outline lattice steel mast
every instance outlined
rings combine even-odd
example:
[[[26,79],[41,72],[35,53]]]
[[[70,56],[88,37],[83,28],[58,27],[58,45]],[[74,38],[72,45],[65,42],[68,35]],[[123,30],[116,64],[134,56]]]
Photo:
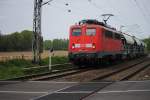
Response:
[[[41,31],[41,13],[42,9],[41,11],[42,7],[42,4],[43,0],[34,0],[34,12],[33,27],[33,39],[32,44],[33,58],[33,62],[35,63],[39,63],[41,59],[41,54],[43,50],[43,45],[42,47],[43,41],[41,34],[42,34]]]
[[[42,7],[43,5],[50,4],[48,3],[54,0],[50,0],[46,2],[43,2],[43,0],[34,0],[34,11],[33,26],[33,35],[32,46],[33,58],[33,62],[36,63],[40,63],[41,59],[41,54],[43,51],[43,38],[41,34],[42,34],[41,29],[41,21]]]

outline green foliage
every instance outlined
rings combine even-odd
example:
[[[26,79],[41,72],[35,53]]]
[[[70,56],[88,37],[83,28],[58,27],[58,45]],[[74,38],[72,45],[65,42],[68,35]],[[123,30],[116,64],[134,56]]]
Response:
[[[32,42],[32,31],[29,31],[25,30],[19,33],[17,32],[7,35],[0,35],[0,51],[24,51],[31,50]]]
[[[0,67],[0,77],[1,81],[3,79],[15,78],[14,77],[25,75],[24,74],[21,68],[19,67],[14,66],[11,66],[7,67]]]
[[[147,38],[143,40],[147,45],[147,51],[150,52],[150,37],[148,38]]]
[[[45,40],[44,43],[44,49],[49,50],[51,47],[52,49],[52,41],[50,40]]]
[[[20,67],[24,68],[22,67],[34,66],[31,61],[27,60],[19,59],[12,59],[14,60],[10,60],[5,62],[0,62],[0,68],[5,67],[9,67],[14,66]]]
[[[53,47],[54,50],[67,50],[68,49],[68,45],[69,41],[68,39],[55,39],[53,40],[45,40],[44,43],[44,49],[48,50],[49,49]]]
[[[23,60],[15,59],[13,60],[12,60],[4,62],[0,62],[0,79],[5,79],[12,78],[20,76],[23,76],[24,74],[23,68],[25,67],[29,67],[34,66],[36,65],[33,65],[31,61],[27,60]]]
[[[19,33],[20,32],[15,32],[11,34],[8,35],[4,35],[0,34],[0,51],[31,51],[32,47],[32,31],[25,30],[23,31]],[[51,40],[45,40],[43,46],[44,44],[44,49],[48,50],[48,49],[52,48],[52,44],[53,45],[53,49],[56,50],[67,50],[68,46],[68,44],[69,40],[67,39],[54,39],[53,41]]]
[[[69,61],[67,57],[60,57],[54,56],[56,57],[52,57],[52,65],[56,64],[60,64],[69,63]],[[63,65],[65,66],[60,65],[62,66],[54,66],[53,65],[52,70],[60,70],[67,69],[72,67],[74,66],[69,66]],[[44,65],[48,65],[49,63],[49,58],[46,58],[42,60],[42,64]]]
[[[48,68],[40,69],[34,69],[26,71],[23,70],[23,68],[31,67],[35,66],[37,67],[40,65],[32,64],[33,63],[29,60],[25,60],[13,59],[15,60],[11,60],[4,62],[0,62],[0,80],[13,78],[16,77],[27,75],[40,73],[47,72],[48,70]],[[52,57],[52,64],[61,64],[66,63],[68,62],[68,58],[66,57]],[[52,70],[59,70],[68,68],[70,67],[63,66],[59,67],[61,66],[57,66],[52,68],[54,69]],[[49,61],[49,58],[45,58],[44,60],[43,58],[41,65],[48,65]]]
[[[52,64],[61,64],[69,62],[68,61],[68,57],[59,57],[56,56],[52,57]],[[46,58],[42,60],[41,64],[44,65],[48,65],[49,63],[49,58]]]

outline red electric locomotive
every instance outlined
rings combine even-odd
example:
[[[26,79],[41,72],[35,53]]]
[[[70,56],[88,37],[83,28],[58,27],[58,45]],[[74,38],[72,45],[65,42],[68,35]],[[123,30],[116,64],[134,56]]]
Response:
[[[135,43],[131,44],[132,41],[135,42],[132,36],[124,36],[123,33],[120,32],[115,29],[108,26],[103,23],[96,20],[83,20],[79,22],[79,24],[71,26],[70,30],[69,39],[69,57],[70,61],[76,64],[95,63],[97,63],[105,61],[112,61],[118,59],[122,59],[125,53],[127,55],[131,53],[132,52],[127,52],[129,51],[128,48],[133,47],[131,46],[137,43]],[[127,43],[127,47],[126,45]],[[125,51],[126,50],[128,51]]]

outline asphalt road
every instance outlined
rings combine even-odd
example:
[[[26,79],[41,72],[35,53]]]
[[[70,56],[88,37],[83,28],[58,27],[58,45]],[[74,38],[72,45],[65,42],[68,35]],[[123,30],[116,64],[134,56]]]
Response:
[[[117,82],[110,85],[102,89],[96,93],[92,95],[85,99],[86,100],[150,100],[150,80],[148,81],[131,81]]]
[[[38,97],[43,95],[50,94],[58,90],[72,86],[77,84],[78,83],[67,82],[63,83],[65,82],[41,82],[39,81],[35,82],[31,81],[27,82],[9,81],[0,81],[0,100],[29,100],[34,99]]]
[[[135,100],[150,100],[150,80],[148,81],[132,81],[112,82],[89,82],[85,83],[69,82],[54,82],[42,81],[44,82],[39,81],[35,82],[31,81],[26,82],[12,81],[0,81],[0,100],[79,100],[80,98],[84,98],[84,100]],[[88,95],[92,93],[94,94],[90,95]]]

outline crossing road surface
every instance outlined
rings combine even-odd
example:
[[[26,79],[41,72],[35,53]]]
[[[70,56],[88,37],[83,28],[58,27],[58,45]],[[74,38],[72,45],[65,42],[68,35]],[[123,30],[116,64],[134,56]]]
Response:
[[[84,100],[149,100],[150,96],[150,80],[146,80],[148,81],[132,81],[112,82],[88,82],[84,83],[72,82],[61,82],[41,81],[29,81],[25,82],[13,81],[0,81],[0,100],[80,100],[81,98]]]

